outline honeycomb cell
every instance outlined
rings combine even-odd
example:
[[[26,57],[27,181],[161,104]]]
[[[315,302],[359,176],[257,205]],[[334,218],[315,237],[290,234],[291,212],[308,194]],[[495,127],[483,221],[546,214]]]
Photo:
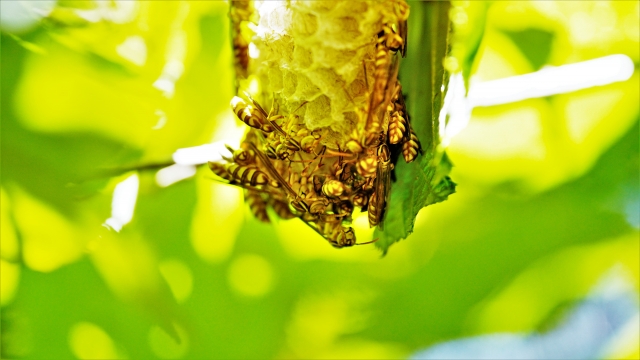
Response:
[[[291,98],[296,91],[298,83],[297,76],[290,71],[286,70],[283,70],[283,87],[281,95],[285,98]],[[273,92],[273,89],[270,90]]]
[[[296,45],[293,51],[293,55],[292,68],[302,70],[310,68],[314,64],[314,59],[313,55],[311,51],[305,47],[300,45]]]
[[[325,95],[322,95],[317,98],[306,105],[305,121],[306,125],[309,129],[314,129],[316,128],[329,126],[333,121],[331,117],[331,102],[330,98]]]
[[[331,11],[335,8],[338,3],[337,1],[333,1],[329,0],[331,1],[304,1],[302,2],[306,2],[311,10],[317,13],[327,13]]]
[[[351,112],[350,119],[355,115],[354,111],[366,107],[365,101],[373,89],[375,66],[375,46],[377,35],[384,23],[394,22],[394,3],[387,1],[355,1],[269,1],[262,4],[259,13],[264,18],[259,20],[260,26],[253,40],[261,54],[256,62],[256,69],[261,79],[265,79],[268,84],[263,84],[264,91],[278,94],[283,109],[289,109],[302,101],[310,101],[310,112],[306,119],[311,128],[330,127],[345,132],[353,131],[344,127],[359,126],[356,122],[345,121],[345,113]]]
[[[319,87],[311,81],[308,77],[303,74],[297,74],[297,85],[295,93],[291,97],[291,101],[298,101],[311,100],[315,99],[318,95],[322,93]]]
[[[318,29],[318,21],[316,16],[310,13],[297,13],[293,19],[292,28],[292,34],[296,37],[308,37],[316,33]]]
[[[364,80],[360,79],[355,79],[355,80],[351,82],[348,86],[348,90],[349,96],[354,99],[361,97],[366,95],[366,89],[367,91],[366,85]]]
[[[268,74],[268,78],[270,87],[272,92],[276,92],[278,93],[282,91],[284,86],[283,75],[282,71],[281,71],[280,67],[273,67],[269,69]]]
[[[361,34],[359,28],[359,23],[354,17],[348,16],[337,18],[334,22],[337,28],[339,28],[341,32],[343,32],[344,37],[347,39],[351,38],[352,39],[358,38]]]

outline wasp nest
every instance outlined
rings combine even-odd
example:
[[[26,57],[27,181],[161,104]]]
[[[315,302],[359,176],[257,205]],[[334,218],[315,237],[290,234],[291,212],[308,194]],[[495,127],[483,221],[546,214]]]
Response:
[[[411,128],[400,85],[397,79],[398,64],[406,49],[407,19],[410,9],[404,0],[378,1],[351,1],[266,1],[254,4],[248,1],[232,1],[230,12],[239,96],[232,98],[231,105],[238,118],[250,127],[239,149],[229,149],[233,155],[224,163],[209,163],[211,170],[219,176],[246,189],[246,198],[254,215],[260,220],[269,222],[268,206],[282,219],[299,217],[337,248],[357,244],[351,224],[353,210],[368,211],[370,226],[382,225],[390,187],[393,152],[401,152],[406,162],[414,161],[420,149],[418,140]],[[252,82],[258,82],[260,90],[252,95],[246,92]]]

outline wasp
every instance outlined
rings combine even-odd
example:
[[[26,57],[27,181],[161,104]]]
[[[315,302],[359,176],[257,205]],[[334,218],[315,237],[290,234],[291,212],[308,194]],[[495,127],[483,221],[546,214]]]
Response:
[[[354,207],[352,203],[349,201],[342,201],[338,202],[333,203],[333,210],[334,214],[340,215],[343,216],[350,217],[353,212]]]
[[[240,149],[234,150],[231,146],[226,145],[227,150],[233,155],[231,159],[223,156],[224,159],[230,162],[234,162],[240,165],[249,165],[255,163],[255,154],[253,150],[249,149],[247,143],[243,142],[241,145]]]
[[[324,212],[329,204],[328,200],[310,197],[313,195],[309,190],[313,186],[308,184],[309,176],[300,176],[299,180],[293,181],[299,190],[305,189],[306,193],[296,193],[289,183],[285,181],[283,177],[278,172],[271,163],[267,156],[257,150],[253,144],[249,144],[256,153],[268,172],[275,180],[284,191],[292,208],[301,213],[305,213],[320,214]],[[308,192],[309,197],[306,197]]]
[[[379,157],[372,154],[373,155],[366,156],[359,159],[356,164],[356,169],[359,175],[364,176],[362,177],[368,178],[372,177],[376,175],[376,170],[378,165]]]
[[[253,11],[251,7],[250,1],[242,1],[232,0],[230,3],[230,8],[229,15],[231,22],[232,43],[234,54],[234,65],[237,78],[246,78],[249,64],[249,44],[242,34],[241,28],[241,24],[246,21],[250,21]]]
[[[404,1],[395,1],[395,13],[398,19],[398,33],[402,39],[402,43],[401,52],[402,57],[405,57],[407,40],[407,36],[408,30],[407,21],[409,14],[409,5]]]
[[[224,165],[216,162],[208,162],[208,165],[211,171],[216,175],[230,182],[234,182],[234,177],[227,171]]]
[[[400,50],[402,55],[404,52],[403,48],[405,41],[404,37],[396,33],[396,31],[388,24],[383,26],[383,30],[378,34],[379,39],[379,43],[383,44],[389,50],[395,53]]]
[[[254,106],[246,103],[241,97],[234,96],[230,104],[234,112],[240,120],[250,127],[261,130],[266,133],[270,133],[279,128],[275,121],[284,117],[281,115],[269,115],[257,102],[250,98]]]
[[[345,184],[337,180],[326,180],[322,186],[321,190],[324,195],[330,198],[338,198],[346,192],[347,188]]]
[[[234,163],[228,163],[224,165],[225,170],[233,177],[233,180],[238,182],[241,184],[248,185],[254,187],[260,185],[265,185],[269,183],[269,177],[263,172],[259,170],[253,166],[241,165]]]
[[[275,212],[278,216],[279,217],[286,220],[289,219],[296,217],[291,211],[287,202],[279,200],[273,199],[270,204]]]
[[[396,144],[406,137],[407,133],[406,106],[399,82],[398,83],[395,92],[393,104],[388,105],[388,111],[391,113],[388,131],[389,143],[392,144]]]
[[[390,176],[393,169],[393,165],[391,162],[389,149],[386,144],[382,144],[378,148],[377,154],[378,160],[374,190],[369,200],[368,209],[368,215],[370,227],[374,227],[378,224],[382,230],[382,222],[390,190]]]
[[[421,146],[419,140],[414,131],[411,127],[410,123],[406,123],[409,125],[409,132],[408,130],[409,135],[405,142],[402,145],[402,153],[404,158],[407,163],[409,163],[415,160],[418,154],[421,150]]]
[[[354,206],[362,207],[367,206],[369,200],[366,194],[362,192],[358,192],[352,196],[351,201]]]
[[[290,156],[299,151],[311,152],[315,147],[313,146],[319,144],[320,134],[316,132],[315,134],[310,135],[307,129],[297,129],[299,116],[294,114],[308,102],[304,101],[293,111],[289,115],[283,126],[283,131],[280,136],[279,143],[275,149],[276,155],[281,159],[285,159],[290,158]],[[306,141],[305,147],[301,146],[303,141]],[[311,146],[313,149],[307,149]]]
[[[298,134],[301,138],[300,143],[301,150],[307,153],[315,153],[315,149],[319,146],[321,137],[319,129],[314,130],[309,133],[307,129],[303,129],[298,132]]]
[[[365,146],[375,146],[384,140],[378,134],[385,134],[388,129],[382,129],[382,116],[379,111],[387,110],[387,105],[380,109],[380,106],[390,102],[396,87],[399,64],[397,57],[394,57],[392,62],[388,49],[384,44],[383,38],[379,38],[376,47],[376,54],[373,91],[369,96],[369,102],[365,108],[366,117],[365,128],[366,135],[364,141]],[[357,147],[352,142],[351,147]]]
[[[337,248],[350,247],[356,245],[364,245],[374,243],[378,239],[363,243],[356,243],[356,236],[353,228],[342,226],[342,221],[339,216],[333,216],[314,222],[307,222],[309,226],[313,228],[316,232],[325,238],[333,247]]]
[[[267,203],[262,196],[262,193],[256,190],[250,189],[245,189],[245,198],[251,211],[255,218],[262,222],[269,223],[270,221],[267,211]]]

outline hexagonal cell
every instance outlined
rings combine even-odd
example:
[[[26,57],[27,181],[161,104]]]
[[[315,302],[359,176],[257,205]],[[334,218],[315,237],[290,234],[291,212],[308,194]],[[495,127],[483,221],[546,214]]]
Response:
[[[330,27],[333,31],[341,33],[343,38],[348,41],[350,39],[358,38],[361,34],[359,27],[359,23],[357,19],[351,16],[345,16],[332,19],[331,20],[327,19],[327,20],[330,25]]]
[[[285,98],[291,98],[296,91],[297,87],[297,76],[291,72],[283,68],[283,83],[282,96]]]
[[[291,100],[295,101],[306,100],[311,100],[315,99],[318,95],[322,93],[319,87],[312,82],[308,77],[303,74],[297,74],[297,85],[295,93],[291,96]]]
[[[297,12],[292,20],[293,20],[292,27],[292,35],[296,37],[307,37],[315,34],[318,29],[318,21],[316,16],[310,13]]]
[[[314,57],[312,51],[301,45],[297,44],[293,51],[293,60],[291,66],[293,69],[297,69],[302,70],[307,69],[313,65],[314,61]]]
[[[319,1],[312,1],[302,0],[309,8],[311,10],[317,13],[328,13],[334,9],[338,3],[338,1],[331,0],[327,1],[323,0]]]
[[[329,126],[333,121],[331,114],[331,100],[326,95],[322,95],[317,98],[306,105],[306,110],[304,118],[306,125],[309,129],[314,129],[316,128]]]
[[[270,88],[272,92],[280,92],[283,90],[284,84],[283,78],[283,74],[280,68],[281,67],[271,67],[268,71],[268,79]]]

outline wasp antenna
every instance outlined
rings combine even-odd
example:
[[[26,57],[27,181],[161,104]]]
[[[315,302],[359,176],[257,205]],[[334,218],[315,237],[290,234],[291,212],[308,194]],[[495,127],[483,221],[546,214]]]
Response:
[[[378,238],[374,239],[374,240],[362,243],[357,243],[354,245],[365,245],[374,243],[378,241],[380,239]]]
[[[301,105],[300,105],[292,112],[290,113],[293,114],[296,112],[310,101],[305,101],[307,100],[303,101]]]

